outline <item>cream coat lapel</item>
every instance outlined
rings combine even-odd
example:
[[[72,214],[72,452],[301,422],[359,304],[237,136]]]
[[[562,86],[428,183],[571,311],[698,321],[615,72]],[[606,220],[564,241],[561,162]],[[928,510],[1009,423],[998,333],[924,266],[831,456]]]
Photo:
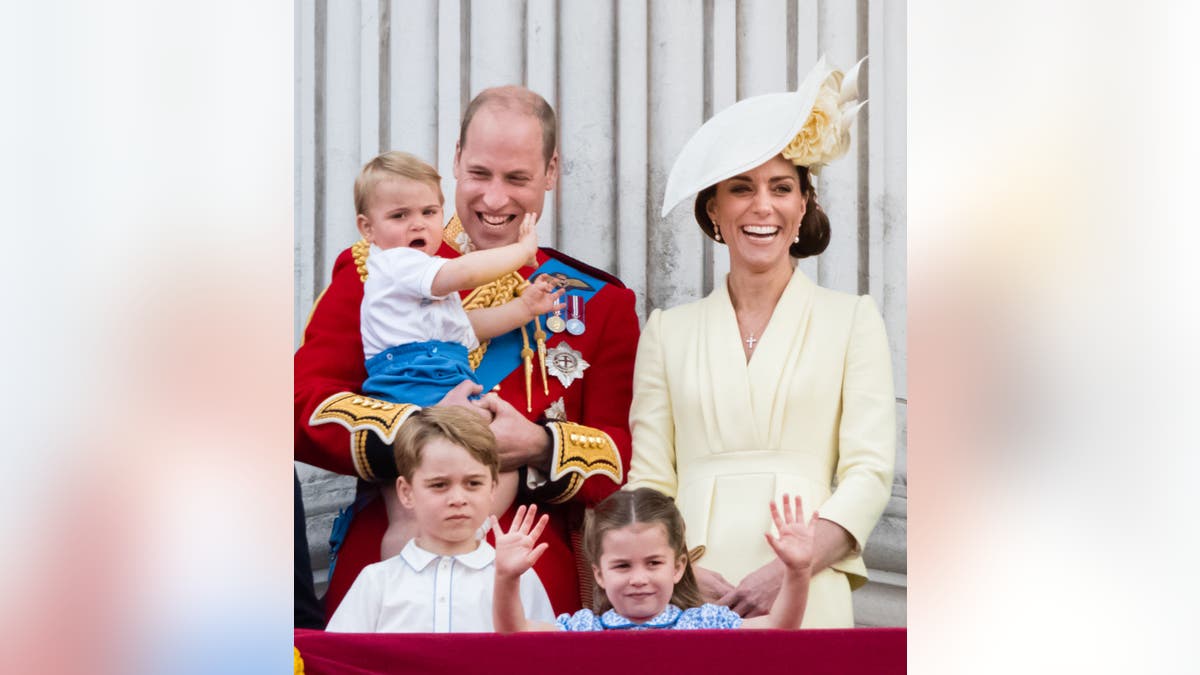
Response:
[[[750,404],[753,410],[756,431],[764,442],[759,449],[776,449],[782,447],[784,422],[789,412],[786,405],[788,394],[802,350],[811,313],[815,287],[797,266],[779,301],[748,365]]]
[[[715,447],[721,452],[756,450],[764,448],[765,437],[756,424],[751,398],[751,388],[744,357],[738,347],[741,339],[726,283],[724,278],[703,302],[703,314],[697,339],[702,363],[707,365],[709,386],[703,388],[704,418],[711,421],[710,436],[721,440]]]

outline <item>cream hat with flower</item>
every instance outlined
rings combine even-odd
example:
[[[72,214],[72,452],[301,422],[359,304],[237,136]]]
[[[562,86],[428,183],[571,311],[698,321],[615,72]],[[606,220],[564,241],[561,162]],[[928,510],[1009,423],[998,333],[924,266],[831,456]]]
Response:
[[[851,124],[866,101],[858,102],[857,81],[859,69],[866,56],[846,74],[827,66],[823,56],[807,75],[797,91],[762,95],[741,100],[709,119],[686,143],[675,161],[667,181],[661,213],[663,217],[687,197],[721,181],[753,169],[780,154],[797,165],[809,167],[810,173],[818,173],[821,167],[844,155],[849,149]]]

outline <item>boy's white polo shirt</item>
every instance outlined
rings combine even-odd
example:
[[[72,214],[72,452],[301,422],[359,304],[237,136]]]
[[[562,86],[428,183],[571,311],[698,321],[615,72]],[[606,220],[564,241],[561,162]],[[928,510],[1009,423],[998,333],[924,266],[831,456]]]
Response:
[[[362,570],[329,622],[326,631],[363,633],[378,632],[493,632],[494,548],[484,541],[472,552],[455,556],[441,556],[423,549],[410,540],[401,553],[387,560],[367,566]],[[540,581],[531,568],[520,577],[520,596],[529,620],[553,623],[555,619],[548,597]]]

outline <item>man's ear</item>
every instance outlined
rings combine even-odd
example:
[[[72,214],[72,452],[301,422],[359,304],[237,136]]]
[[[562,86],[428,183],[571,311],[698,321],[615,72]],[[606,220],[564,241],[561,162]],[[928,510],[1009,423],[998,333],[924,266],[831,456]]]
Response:
[[[558,168],[559,162],[557,150],[556,149],[547,165],[546,174],[545,191],[550,191],[555,188],[558,176]]]
[[[356,218],[356,226],[361,235],[368,243],[372,243],[372,232],[369,219],[363,214],[358,214]]]
[[[452,173],[456,180],[461,180],[460,175],[460,168],[461,148],[460,144],[456,141],[452,169]]]
[[[412,493],[412,486],[403,476],[399,476],[396,481],[395,486],[400,503],[406,508],[412,509],[414,505]]]

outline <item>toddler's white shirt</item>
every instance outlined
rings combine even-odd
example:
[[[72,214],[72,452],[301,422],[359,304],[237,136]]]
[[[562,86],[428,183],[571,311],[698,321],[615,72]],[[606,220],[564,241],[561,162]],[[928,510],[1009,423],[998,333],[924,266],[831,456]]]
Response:
[[[478,348],[479,342],[456,291],[440,297],[431,295],[433,279],[448,259],[428,255],[416,249],[401,247],[384,250],[372,244],[367,260],[368,277],[364,283],[364,295],[361,307],[361,329],[365,360],[398,345],[436,340],[463,344],[469,351]]]

